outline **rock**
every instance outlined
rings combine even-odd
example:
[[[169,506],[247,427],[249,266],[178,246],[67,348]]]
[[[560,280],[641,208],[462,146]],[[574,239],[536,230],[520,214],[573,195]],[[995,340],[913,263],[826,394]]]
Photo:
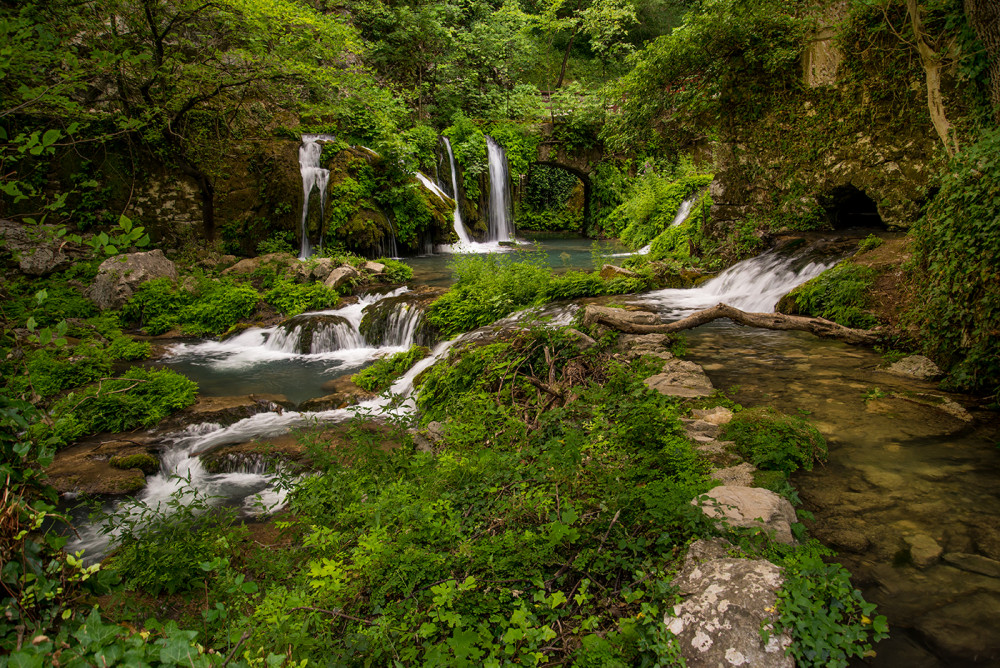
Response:
[[[975,665],[979,666],[996,665],[1000,657],[1000,634],[996,633],[997,621],[1000,617],[1000,593],[993,591],[983,591],[961,597],[949,604],[931,611],[917,623],[917,628],[926,639],[949,655],[963,660],[948,663],[950,665]]]
[[[691,545],[683,567],[674,582],[685,600],[664,616],[664,624],[677,638],[681,653],[690,668],[715,668],[744,665],[748,668],[794,668],[795,662],[784,653],[793,641],[788,633],[773,634],[765,645],[759,629],[770,627],[776,619],[776,592],[784,581],[779,567],[765,560],[753,560],[720,556],[720,546],[701,546],[705,541],[697,541]]]
[[[297,410],[301,412],[316,412],[337,409],[342,409],[362,402],[372,398],[376,395],[359,387],[355,386],[353,390],[344,391],[332,393],[321,397],[310,399],[303,402],[299,405]]]
[[[932,538],[924,534],[913,534],[915,535],[905,536],[904,540],[909,546],[911,559],[914,565],[921,569],[929,567],[938,561],[943,551],[942,547]]]
[[[597,343],[593,338],[574,328],[567,328],[563,331],[576,342],[577,349],[581,351],[587,350],[595,346]]]
[[[437,421],[432,421],[423,429],[412,429],[408,430],[412,437],[417,450],[421,452],[433,453],[439,444],[443,442],[446,436],[443,424]]]
[[[259,413],[277,411],[294,408],[294,404],[283,395],[254,393],[255,394],[223,397],[198,397],[196,403],[176,413],[157,425],[159,431],[171,431],[191,425],[209,422],[227,425]]]
[[[653,313],[646,311],[607,307],[589,304],[585,307],[584,320],[584,325],[596,324],[599,317],[605,320],[604,324],[614,328],[614,323],[624,323],[642,325],[653,325],[662,324],[657,316]]]
[[[605,280],[609,280],[617,278],[636,278],[639,276],[635,272],[610,264],[606,264],[602,266],[600,273],[601,278]]]
[[[708,517],[719,519],[730,526],[743,527],[759,527],[769,531],[774,531],[774,540],[787,544],[794,544],[795,540],[791,531],[791,524],[797,521],[795,512],[789,501],[767,489],[751,487],[723,485],[714,488],[705,494],[693,499],[692,504],[700,507]]]
[[[641,335],[624,334],[620,337],[618,343],[618,349],[632,357],[636,358],[647,355],[668,359],[674,357],[667,349],[670,339],[669,335],[652,333]]]
[[[902,376],[926,380],[930,380],[942,376],[942,370],[928,358],[922,355],[912,355],[901,359],[894,363],[884,370],[887,373]]]
[[[315,281],[323,282],[328,278],[330,273],[334,270],[335,266],[334,260],[327,258],[321,258],[315,261],[315,266],[312,267],[310,274],[310,280]]]
[[[724,486],[733,486],[752,487],[754,480],[753,473],[757,470],[751,463],[745,462],[734,466],[725,468],[714,471],[710,474],[712,479],[719,481]]]
[[[49,481],[60,494],[73,493],[100,495],[117,495],[134,493],[145,487],[146,481],[142,468],[146,468],[153,473],[159,471],[159,466],[150,446],[142,442],[143,436],[131,435],[129,440],[114,438],[105,441],[98,438],[88,440],[60,451],[52,464],[46,471]]]
[[[12,255],[22,273],[34,276],[43,276],[67,268],[74,260],[87,258],[92,250],[88,247],[55,238],[56,227],[48,225],[29,225],[7,220],[0,220],[0,248],[6,248]]]
[[[698,420],[687,418],[680,418],[680,420],[685,426],[685,430],[689,437],[697,434],[714,439],[719,435],[720,429],[718,425],[702,420]]]
[[[948,553],[943,555],[943,560],[951,565],[963,570],[995,578],[1000,578],[1000,561],[979,555],[963,553]]]
[[[374,275],[379,276],[385,273],[386,269],[386,265],[377,262],[369,261],[363,265],[362,269]]]
[[[240,274],[250,274],[265,266],[270,265],[277,267],[296,267],[301,263],[289,253],[278,252],[256,257],[244,259],[231,266],[223,271],[223,275]]]
[[[360,278],[360,273],[354,267],[345,264],[333,270],[326,279],[324,283],[327,287],[331,288],[338,289],[347,284],[348,282]]]
[[[717,425],[721,425],[729,423],[733,417],[732,411],[722,406],[718,406],[711,409],[696,409],[692,410],[692,415],[696,418]]]
[[[103,310],[118,308],[125,304],[143,283],[160,278],[167,278],[175,282],[178,276],[175,264],[166,258],[161,250],[157,249],[149,252],[133,253],[114,256],[102,262],[90,290],[89,297],[97,306]]]
[[[690,398],[710,396],[714,391],[714,387],[702,368],[694,362],[676,359],[669,359],[665,363],[660,374],[649,377],[643,381],[646,386],[664,395]]]
[[[180,286],[182,290],[189,292],[193,292],[197,291],[198,287],[197,281],[194,277],[189,275],[181,279]]]

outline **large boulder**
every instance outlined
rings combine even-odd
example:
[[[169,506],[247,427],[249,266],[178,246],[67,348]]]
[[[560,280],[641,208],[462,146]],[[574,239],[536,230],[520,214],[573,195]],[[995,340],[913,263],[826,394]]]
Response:
[[[250,274],[266,266],[270,266],[279,271],[284,267],[293,269],[298,267],[301,263],[289,253],[278,252],[250,258],[246,258],[229,267],[223,271],[223,275],[239,275]]]
[[[90,289],[89,298],[102,310],[118,308],[126,303],[143,283],[160,278],[167,278],[176,282],[178,276],[175,264],[164,256],[161,250],[157,249],[152,251],[117,255],[106,260],[99,266],[98,273]]]
[[[768,641],[764,642],[760,632],[762,628],[770,629],[776,619],[776,594],[784,579],[778,566],[766,560],[754,560],[728,557],[724,543],[699,540],[692,544],[681,570],[674,582],[685,599],[664,616],[664,625],[677,639],[688,668],[715,668],[744,665],[748,668],[793,668],[796,662],[784,653],[793,641],[788,633],[771,634]]]
[[[795,512],[788,500],[773,492],[763,488],[728,485],[720,485],[693,500],[692,504],[700,507],[704,514],[709,517],[719,519],[724,523],[734,527],[761,528],[767,531],[773,531],[775,541],[793,545],[795,541],[790,526],[797,521]]]
[[[895,375],[920,379],[925,380],[931,380],[939,377],[943,375],[941,369],[928,358],[922,355],[913,355],[902,358],[885,369],[885,372]]]
[[[714,387],[702,368],[694,362],[676,359],[667,359],[660,373],[648,378],[643,381],[646,386],[664,395],[689,398],[710,396],[714,391]]]

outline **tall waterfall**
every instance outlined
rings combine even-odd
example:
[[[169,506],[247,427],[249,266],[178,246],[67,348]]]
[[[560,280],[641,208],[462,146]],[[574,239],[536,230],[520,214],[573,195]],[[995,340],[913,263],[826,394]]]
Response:
[[[299,155],[300,170],[303,186],[303,203],[301,225],[301,236],[300,259],[307,259],[312,253],[312,248],[309,241],[307,221],[308,221],[310,194],[315,187],[318,191],[319,195],[321,223],[321,231],[323,226],[327,193],[327,187],[329,180],[329,170],[320,167],[322,148],[319,142],[335,140],[333,136],[326,135],[303,135]],[[320,246],[323,241],[321,232]]]
[[[504,150],[492,137],[486,136],[487,143],[490,185],[489,210],[489,225],[487,241],[498,242],[513,241],[513,227],[511,219],[512,206],[511,202],[509,168]]]
[[[458,184],[457,169],[451,144],[447,137],[443,137],[444,144],[447,150],[450,167],[452,191],[455,202],[455,208],[453,216],[453,222],[455,231],[459,239],[459,245],[464,246],[469,246],[471,242],[462,217]]]

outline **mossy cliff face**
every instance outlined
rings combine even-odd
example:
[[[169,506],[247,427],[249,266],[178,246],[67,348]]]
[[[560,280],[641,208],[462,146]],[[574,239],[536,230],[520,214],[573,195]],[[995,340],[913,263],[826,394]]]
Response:
[[[739,219],[752,218],[774,231],[878,225],[906,230],[919,218],[930,176],[945,155],[928,115],[924,73],[916,58],[884,31],[872,30],[882,16],[857,11],[849,15],[846,4],[836,2],[822,11],[802,58],[803,72],[802,88],[793,94],[767,100],[768,110],[749,123],[734,117],[725,122],[720,142],[715,146],[716,180],[711,186],[715,227],[727,230]]]

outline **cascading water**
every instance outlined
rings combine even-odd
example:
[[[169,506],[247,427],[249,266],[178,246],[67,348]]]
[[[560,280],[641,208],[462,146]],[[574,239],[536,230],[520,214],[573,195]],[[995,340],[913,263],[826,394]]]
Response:
[[[300,259],[307,259],[312,253],[308,232],[309,201],[311,193],[314,188],[318,190],[320,207],[321,223],[321,232],[320,247],[323,242],[322,231],[329,178],[329,170],[320,167],[322,148],[320,142],[333,141],[334,137],[327,135],[303,135],[299,155],[300,170],[303,186],[303,203],[301,225],[301,236]]]
[[[839,260],[831,258],[814,259],[808,256],[790,255],[775,251],[771,251],[732,266],[697,288],[685,289],[667,289],[651,292],[642,296],[641,301],[673,316],[680,317],[696,310],[711,307],[721,302],[748,312],[768,312],[773,311],[779,299],[795,287],[815,277],[835,264]]]
[[[686,220],[699,196],[695,195],[688,199],[683,201],[680,206],[668,228],[679,226]],[[641,248],[637,251],[633,252],[612,254],[611,257],[622,257],[636,255],[644,255],[649,253],[651,249],[651,243]]]
[[[443,140],[448,156],[450,168],[452,192],[454,193],[455,207],[453,218],[454,229],[459,239],[459,246],[470,246],[472,242],[465,227],[461,212],[461,208],[459,200],[458,175],[456,164],[451,144],[448,138],[444,136]]]
[[[504,150],[492,137],[486,136],[487,146],[490,187],[489,210],[489,225],[487,241],[498,242],[508,242],[513,240],[513,228],[511,220],[511,202],[509,168]]]

